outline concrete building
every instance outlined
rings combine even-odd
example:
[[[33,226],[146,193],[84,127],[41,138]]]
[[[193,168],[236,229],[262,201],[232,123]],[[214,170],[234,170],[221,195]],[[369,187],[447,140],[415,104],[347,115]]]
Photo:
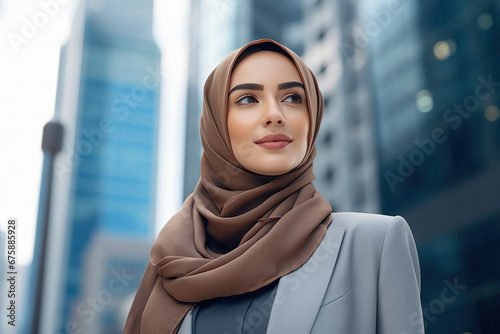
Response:
[[[327,198],[335,211],[348,211],[379,212],[380,208],[379,188],[377,174],[378,159],[371,92],[367,65],[368,51],[365,45],[361,44],[354,28],[361,26],[362,21],[359,1],[336,1],[306,0],[305,5],[304,32],[305,51],[303,58],[316,75],[325,100],[325,108],[321,131],[316,144],[318,153],[314,167],[316,178],[314,183],[319,191]]]

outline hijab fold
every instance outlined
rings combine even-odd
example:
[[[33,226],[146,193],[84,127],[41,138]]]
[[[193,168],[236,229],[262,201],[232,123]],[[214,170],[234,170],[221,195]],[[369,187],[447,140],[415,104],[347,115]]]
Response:
[[[331,221],[331,206],[311,183],[314,179],[313,162],[316,152],[314,143],[318,133],[323,111],[323,99],[313,74],[293,51],[269,39],[265,39],[252,42],[227,56],[210,75],[205,83],[203,107],[200,123],[202,143],[204,150],[201,161],[201,177],[193,193],[187,198],[179,212],[173,216],[160,232],[152,248],[148,265],[140,284],[126,322],[124,333],[176,333],[185,315],[200,301],[215,298],[241,294],[256,290],[291,272],[303,264],[319,246]],[[245,169],[235,158],[232,152],[226,123],[227,103],[231,74],[235,63],[243,53],[247,53],[256,47],[260,50],[279,50],[293,61],[304,84],[310,119],[310,125],[307,151],[303,160],[296,168],[285,174],[277,176],[268,176],[256,174]],[[206,244],[210,242],[218,247],[211,249]]]

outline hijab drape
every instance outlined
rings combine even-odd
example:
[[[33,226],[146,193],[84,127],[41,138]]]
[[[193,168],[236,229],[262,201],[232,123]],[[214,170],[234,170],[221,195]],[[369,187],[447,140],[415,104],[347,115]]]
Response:
[[[179,212],[173,216],[160,232],[152,248],[149,262],[138,289],[127,320],[124,333],[175,333],[189,309],[202,300],[234,295],[256,290],[268,284],[301,266],[314,252],[322,240],[331,221],[331,206],[313,186],[313,162],[316,152],[314,143],[317,136],[323,111],[323,99],[313,74],[294,52],[271,40],[265,39],[252,42],[228,55],[210,75],[205,83],[202,115],[200,123],[202,144],[204,149],[201,161],[201,177],[193,193],[187,198]],[[257,45],[261,48],[279,48],[291,57],[304,84],[310,119],[310,125],[307,151],[303,160],[296,168],[285,174],[277,176],[266,176],[252,173],[239,164],[232,152],[226,123],[228,94],[232,69],[242,52]],[[227,251],[222,254],[216,253],[207,247],[207,237]]]

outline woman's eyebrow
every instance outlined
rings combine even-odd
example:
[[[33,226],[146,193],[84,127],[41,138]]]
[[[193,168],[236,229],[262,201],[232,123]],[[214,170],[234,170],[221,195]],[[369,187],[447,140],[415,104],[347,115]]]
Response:
[[[264,85],[252,83],[243,83],[245,84],[240,84],[235,86],[229,91],[228,95],[230,95],[233,91],[238,90],[256,90],[263,91],[264,89]]]
[[[303,84],[299,82],[284,82],[286,83],[282,83],[278,84],[278,90],[282,90],[290,88],[299,87],[305,90],[305,88]]]
[[[264,85],[253,83],[243,83],[245,84],[240,84],[235,86],[229,91],[228,95],[237,90],[254,90],[263,91],[264,89]],[[305,88],[303,84],[299,82],[287,82],[278,84],[278,90],[282,90],[297,87],[299,87],[305,90]]]

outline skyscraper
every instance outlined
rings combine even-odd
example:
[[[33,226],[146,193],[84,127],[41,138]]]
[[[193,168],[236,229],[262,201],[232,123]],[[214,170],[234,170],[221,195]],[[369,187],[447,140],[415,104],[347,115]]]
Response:
[[[369,85],[367,63],[368,52],[365,44],[360,44],[359,37],[353,29],[362,20],[358,1],[339,1],[307,0],[305,7],[304,37],[305,45],[304,59],[316,75],[324,97],[325,109],[320,133],[316,141],[317,152],[314,167],[316,177],[315,186],[325,196],[336,211],[380,212],[380,199],[378,194],[376,137],[375,133],[371,91]]]
[[[410,224],[418,245],[422,272],[422,299],[427,333],[458,332],[497,332],[500,326],[494,314],[498,307],[498,265],[492,265],[490,259],[499,257],[500,249],[494,241],[500,237],[498,222],[500,218],[500,116],[499,105],[500,69],[499,65],[500,7],[497,1],[386,1],[306,0],[305,49],[304,58],[316,74],[325,98],[325,115],[317,145],[318,155],[315,164],[317,187],[330,201],[336,210],[370,211],[404,216]]]
[[[498,89],[500,85],[499,47],[500,31],[500,8],[497,1],[425,1],[401,1],[383,30],[370,40],[370,64],[378,134],[379,172],[382,213],[403,215],[412,227],[419,249],[422,272],[422,299],[427,333],[458,332],[499,332],[500,325],[495,314],[500,301],[497,288],[498,264],[493,268],[487,259],[499,258],[500,248],[495,241],[500,237],[498,223],[500,216],[500,124],[499,116],[500,96]],[[388,3],[381,1],[374,6],[375,11],[385,9]]]
[[[184,169],[184,198],[188,196],[194,189],[200,177],[200,163],[202,148],[199,127],[199,123],[202,107],[202,98],[204,82],[214,67],[228,54],[235,49],[238,38],[237,17],[237,11],[242,2],[224,1],[191,0],[189,47],[190,51],[186,117],[186,127]],[[225,38],[218,38],[221,34]]]
[[[44,293],[55,294],[54,301],[46,301],[45,315],[42,326],[45,332],[69,332],[81,329],[85,332],[122,333],[122,306],[137,287],[146,264],[154,232],[155,192],[159,109],[160,65],[160,52],[152,36],[153,1],[130,1],[126,3],[115,0],[84,1],[76,14],[71,35],[61,53],[61,60],[55,118],[63,124],[65,131],[63,149],[54,163],[55,174],[47,280]]]

